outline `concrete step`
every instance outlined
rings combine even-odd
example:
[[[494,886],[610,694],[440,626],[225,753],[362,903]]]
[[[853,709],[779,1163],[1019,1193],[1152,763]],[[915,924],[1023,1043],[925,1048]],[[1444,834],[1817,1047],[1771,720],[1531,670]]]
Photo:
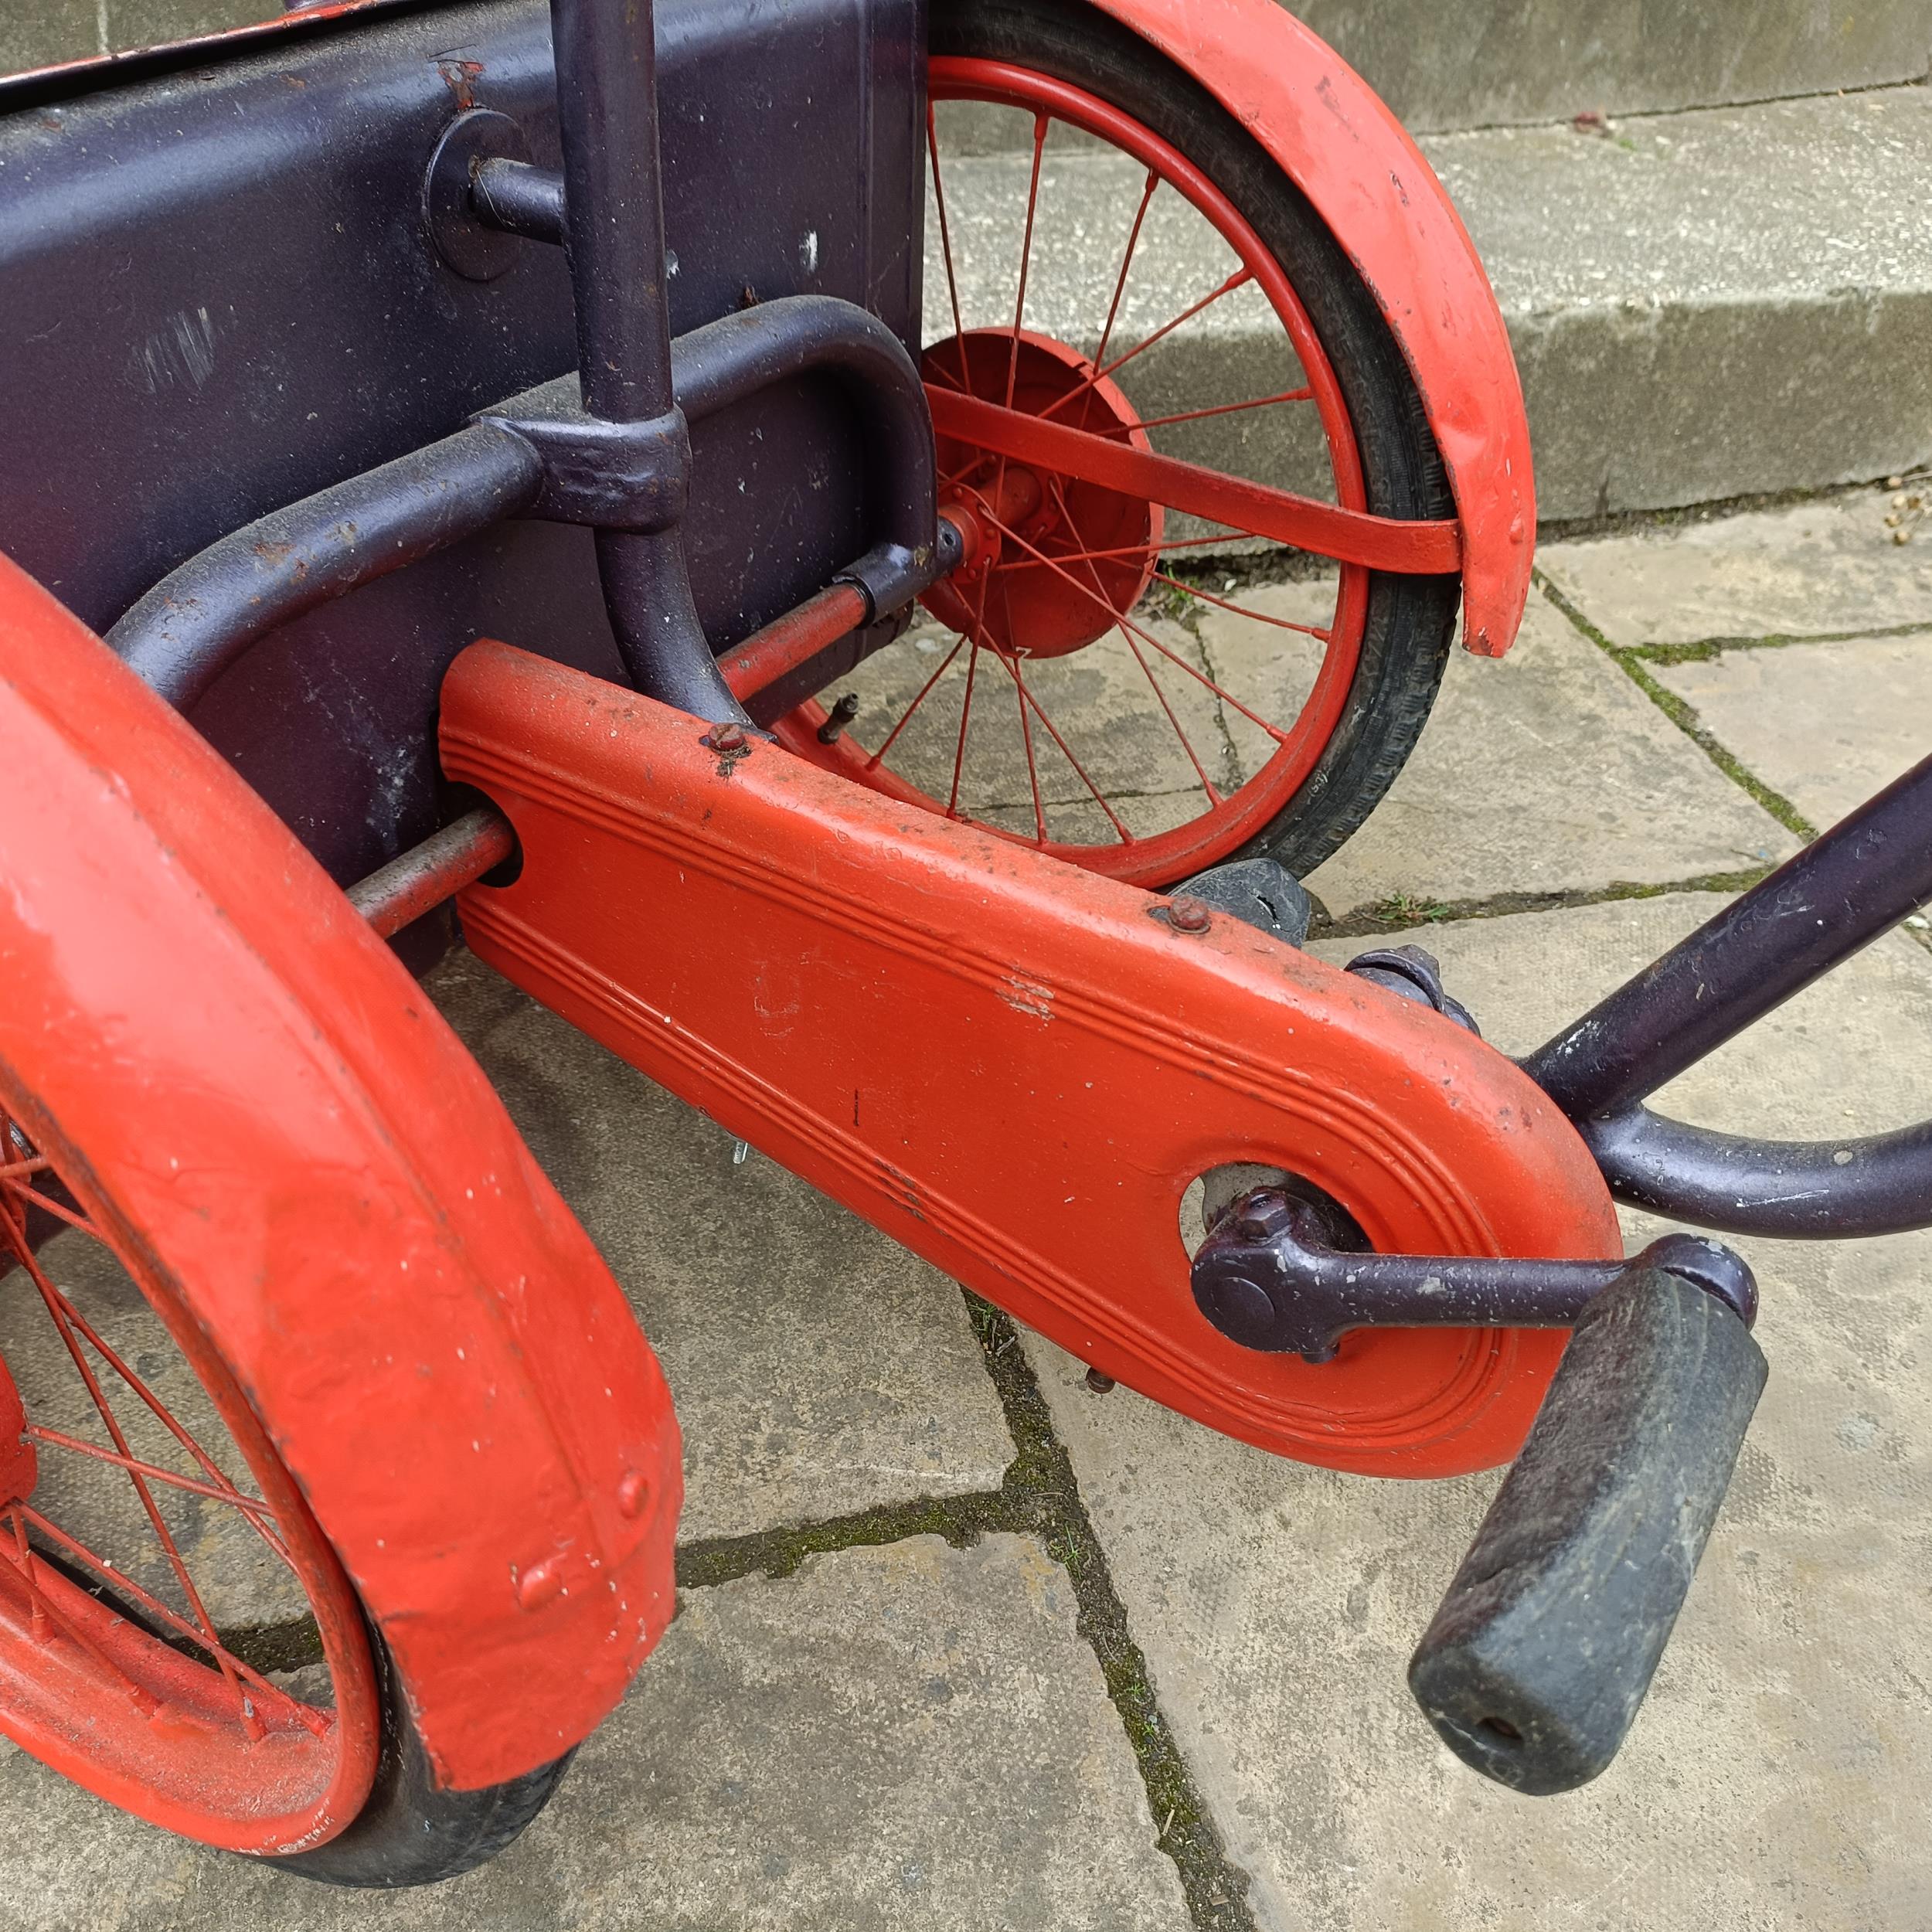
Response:
[[[1932,461],[1932,89],[1916,84],[1740,107],[1643,116],[1589,135],[1564,125],[1429,135],[1421,142],[1476,239],[1508,320],[1529,406],[1542,516],[1562,520],[1843,484]],[[1037,216],[1026,323],[1092,349],[1145,178],[1131,161],[1070,142],[1049,145]],[[1024,155],[1000,151],[1003,111],[981,110],[961,133],[978,152],[941,157],[967,326],[1010,325],[1029,163]],[[1292,366],[1269,315],[1248,288],[1176,332],[1121,378],[1144,413],[1272,393]],[[1232,260],[1213,233],[1164,191],[1151,206],[1113,338],[1116,352],[1214,287]],[[1307,481],[1317,457],[1307,410],[1271,409],[1189,424],[1173,452],[1284,481]],[[937,224],[928,216],[927,316],[930,337],[951,330]]]

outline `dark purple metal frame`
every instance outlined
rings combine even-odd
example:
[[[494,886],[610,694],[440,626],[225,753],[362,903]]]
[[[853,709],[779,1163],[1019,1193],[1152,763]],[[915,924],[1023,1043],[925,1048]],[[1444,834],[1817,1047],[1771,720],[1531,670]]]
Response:
[[[1816,1143],[1767,1141],[1713,1132],[1656,1115],[1641,1104],[1651,1094],[1932,899],[1932,758],[1928,758],[1855,811],[1529,1056],[1523,1066],[1582,1131],[1617,1199],[1659,1213],[1728,1232],[1794,1237],[1872,1236],[1932,1225],[1932,1121],[1865,1138]]]

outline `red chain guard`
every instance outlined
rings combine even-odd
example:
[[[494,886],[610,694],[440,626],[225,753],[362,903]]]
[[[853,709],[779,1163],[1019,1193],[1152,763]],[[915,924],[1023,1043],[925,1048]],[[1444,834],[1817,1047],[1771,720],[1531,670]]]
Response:
[[[1377,1247],[1414,1251],[1596,1257],[1622,1252],[1609,1196],[1575,1131],[1508,1060],[1435,1015],[1219,916],[1202,937],[1171,930],[1153,896],[861,788],[760,741],[735,757],[709,750],[689,716],[498,643],[481,642],[460,656],[444,682],[440,737],[446,770],[494,798],[515,823],[525,859],[513,886],[468,890],[460,910],[475,953],[654,1079],[1097,1369],[1218,1430],[1299,1460],[1378,1475],[1439,1476],[1497,1464],[1519,1447],[1566,1339],[1556,1332],[1395,1329],[1355,1333],[1327,1365],[1249,1352],[1214,1332],[1192,1303],[1178,1217],[1189,1182],[1222,1162],[1264,1162],[1306,1175],[1347,1205]]]

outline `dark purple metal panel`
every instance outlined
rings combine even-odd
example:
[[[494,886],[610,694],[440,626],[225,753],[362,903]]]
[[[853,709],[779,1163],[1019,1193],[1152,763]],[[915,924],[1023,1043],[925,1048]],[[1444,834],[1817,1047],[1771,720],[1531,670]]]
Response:
[[[130,85],[1,87],[0,193],[0,546],[100,629],[186,557],[240,523],[459,428],[470,412],[573,366],[569,284],[559,251],[532,242],[496,281],[465,281],[429,247],[420,202],[423,173],[441,129],[467,104],[512,115],[542,165],[560,161],[546,10],[530,0],[500,0],[349,22],[264,49],[241,44]],[[662,0],[658,23],[672,326],[682,332],[756,298],[820,291],[866,304],[915,349],[922,202],[923,14],[913,0]],[[341,879],[359,878],[430,832],[437,817],[430,726],[442,668],[464,643],[488,633],[609,675],[617,668],[586,531],[524,523],[501,529],[287,627],[210,692],[194,719]],[[828,385],[799,383],[720,413],[697,436],[689,538],[699,611],[719,646],[788,609],[863,546],[860,444],[848,409]]]

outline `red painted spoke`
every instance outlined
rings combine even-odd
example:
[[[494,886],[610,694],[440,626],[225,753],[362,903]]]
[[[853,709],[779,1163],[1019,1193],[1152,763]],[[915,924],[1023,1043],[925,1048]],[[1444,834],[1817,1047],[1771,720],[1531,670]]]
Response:
[[[83,1352],[65,1308],[65,1298],[53,1286],[33,1258],[22,1253],[20,1259],[37,1287],[102,1421],[121,1456],[132,1461],[130,1446],[110,1403]],[[144,1511],[195,1617],[211,1641],[215,1638],[214,1627],[175,1540],[144,1478],[131,1465],[127,1472]],[[216,1662],[233,1683],[233,1672],[218,1655]]]
[[[988,521],[1008,537],[1108,613],[1110,619],[1151,646],[1226,702],[1229,703],[1279,743],[1286,743],[1287,734],[1260,716],[1205,674],[1191,665],[1131,619],[1116,611],[1110,601],[1089,587],[1012,529],[985,512]]]
[[[1098,345],[1092,359],[1096,367],[1104,362],[1146,213],[1159,183],[1159,176],[1156,170],[1148,169],[1145,189],[1134,219]]]
[[[1125,827],[1074,754],[1029,686],[1026,685],[1015,659],[1009,659],[1003,654],[995,653],[1015,679],[1022,696],[1102,810],[1122,843],[1134,843],[1133,834]]]
[[[1206,308],[1253,279],[1253,271],[1244,265],[1206,297],[1185,310],[1109,364],[1097,367],[1081,383],[1063,393],[1038,413],[1042,420],[1056,415],[1063,406],[1090,390],[1098,381],[1114,373]]]
[[[1015,700],[1026,757],[1036,829],[1036,843],[1043,846],[1047,843],[1047,834],[1031,733],[1026,690],[1020,681],[1016,663],[999,653],[1001,661],[1012,672],[1015,686]]]
[[[1221,795],[1214,787],[1160,685],[1132,637],[1122,629],[1121,634],[1151,687],[1159,704],[1184,749],[1212,808],[1222,803]],[[1053,479],[1049,486],[1063,521],[1071,529],[1077,529],[1059,479]],[[1102,591],[1097,573],[1090,563],[1086,566],[1094,592]]]
[[[966,682],[947,816],[957,818],[958,795],[960,791],[978,662],[981,648],[976,636],[971,643]],[[982,586],[980,617],[983,619],[984,589]]]
[[[1134,429],[1145,430],[1265,407],[1280,403],[1309,400],[1314,396],[1312,389],[1305,387],[1271,396],[1138,420],[1134,423],[1101,428],[1094,433],[1107,435],[1130,435]]]
[[[15,1503],[10,1510],[16,1529],[16,1552],[0,1552],[0,1558],[15,1569],[29,1592],[34,1633],[44,1643],[56,1632],[90,1656],[98,1665],[120,1682],[129,1699],[144,1716],[151,1716],[161,1708],[161,1700],[134,1679],[86,1629],[56,1605],[40,1588],[36,1574],[37,1561],[25,1536],[24,1519],[32,1519],[37,1526],[43,1519],[26,1505]]]
[[[29,1597],[29,1631],[35,1641],[46,1642],[52,1626],[35,1577],[26,1524],[18,1505],[9,1505],[8,1515],[14,1532],[15,1550],[10,1560],[20,1573]]]
[[[1121,634],[1154,691],[1161,707],[1179,739],[1211,806],[1222,803],[1222,796],[1213,785],[1154,673],[1132,636],[1123,628]]]
[[[47,1170],[51,1167],[51,1162],[43,1157],[36,1156],[19,1161],[0,1164],[0,1181],[16,1181]],[[0,1136],[0,1145],[4,1145],[6,1136]]]
[[[31,1187],[26,1182],[0,1175],[0,1185],[20,1200],[39,1208],[73,1227],[99,1238],[90,1221]]]
[[[223,1674],[287,1706],[314,1735],[325,1735],[334,1722],[329,1713],[298,1699],[222,1646],[219,1639],[196,1628],[113,1563],[96,1554],[29,1505],[21,1504],[17,1509],[43,1535],[148,1615],[230,1667]]]
[[[236,1500],[246,1500],[212,1456],[206,1451],[114,1349],[96,1331],[64,1294],[53,1288],[67,1319],[198,1464],[211,1481]],[[259,1520],[253,1525],[279,1556],[293,1567],[292,1559],[277,1535],[270,1532]]]
[[[1042,113],[1036,115],[1031,173],[1015,308],[1005,400],[1006,407],[1012,407],[1016,385],[1020,335],[1030,263],[1030,249],[1033,235],[1044,143],[1050,124],[1049,117]]]
[[[881,746],[866,761],[866,770],[874,769],[895,741],[921,702],[965,646],[966,638],[962,635],[956,638],[954,645],[902,714]]]
[[[940,226],[944,259],[955,333],[954,338],[959,362],[962,387],[971,389],[967,369],[964,333],[950,240],[950,234],[937,141],[934,110],[929,100],[927,113],[927,138],[934,179],[934,194]]]
[[[1304,634],[1326,643],[1331,641],[1332,633],[1328,630],[1274,617],[1226,600],[1157,570],[1152,573],[1155,580],[1185,594],[1230,612],[1267,624]]]
[[[236,1490],[196,1481],[141,1459],[112,1453],[95,1444],[43,1426],[29,1423],[21,1433],[36,1441],[138,1473],[147,1479],[233,1506],[247,1515],[274,1522],[274,1515],[266,1503]]]
[[[1089,549],[1057,553],[1060,562],[1066,563],[1127,558],[1145,559],[1151,554],[1163,554],[1172,550],[1203,547],[1226,543],[1229,539],[1225,533],[1198,538],[1165,540],[1156,545],[1128,544],[1110,549]],[[1060,480],[1055,478],[1054,486],[1057,491]]]

